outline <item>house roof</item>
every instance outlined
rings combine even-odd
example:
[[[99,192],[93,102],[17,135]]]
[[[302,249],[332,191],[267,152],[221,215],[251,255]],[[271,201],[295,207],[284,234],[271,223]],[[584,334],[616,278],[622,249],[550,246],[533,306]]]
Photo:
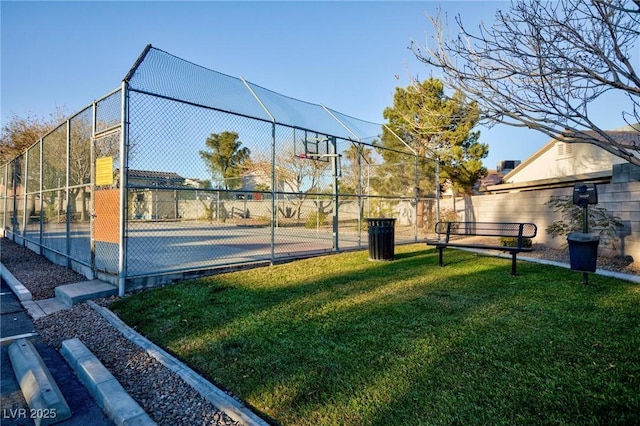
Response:
[[[495,170],[488,170],[486,175],[482,178],[479,181],[479,186],[481,187],[485,187],[491,185],[495,185],[501,182],[502,180],[502,173],[500,173]]]
[[[494,193],[515,192],[553,188],[564,187],[577,182],[608,183],[612,180],[612,170],[573,175],[532,181],[500,184],[496,185],[490,185],[486,186],[485,193]]]
[[[133,170],[129,169],[128,172],[128,177],[138,178],[145,179],[150,179],[157,180],[155,179],[176,180],[183,180],[185,179],[176,173],[172,172],[146,171],[148,170]]]

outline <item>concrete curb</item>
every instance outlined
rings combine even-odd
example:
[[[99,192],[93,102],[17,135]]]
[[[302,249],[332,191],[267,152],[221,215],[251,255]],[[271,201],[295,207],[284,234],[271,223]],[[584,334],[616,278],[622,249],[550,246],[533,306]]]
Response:
[[[269,424],[260,418],[240,402],[210,383],[183,363],[129,327],[116,315],[106,308],[100,306],[91,300],[86,303],[99,313],[112,325],[128,339],[140,347],[165,366],[182,378],[185,382],[191,386],[203,397],[234,420],[250,426],[268,426]]]
[[[627,274],[611,271],[601,269],[597,269],[595,273],[597,275],[611,277],[619,279],[636,283],[640,283],[640,276],[633,275],[631,274]],[[536,258],[526,257],[524,256],[517,259],[529,262],[555,266],[560,267],[567,269],[570,269],[570,265],[564,263],[542,259]],[[506,258],[510,258],[510,256],[505,256]]]
[[[63,342],[63,348],[67,350],[61,352],[100,407],[115,424],[122,425],[156,425],[153,421],[128,394],[111,374],[78,339],[79,345],[68,341]],[[38,410],[36,414],[56,416],[52,419],[34,418],[36,426],[60,422],[72,417],[71,410],[42,359],[33,345],[25,337],[14,341],[9,348],[9,356],[24,397],[31,409]],[[57,302],[57,298],[34,301],[31,292],[21,283],[0,262],[0,270],[2,277],[7,283],[29,315],[34,319],[46,316],[51,311],[57,311],[57,307],[51,306],[52,301]],[[94,359],[93,366],[82,370],[87,374],[83,376],[78,368],[84,364],[78,360],[84,356],[89,363],[92,358],[86,358],[89,354]],[[114,381],[105,380],[100,383],[89,380],[93,377],[107,378],[109,374]],[[57,403],[56,400],[62,401],[64,405]],[[130,405],[131,401],[137,408]],[[98,366],[105,370],[100,371]],[[42,398],[37,396],[43,394]],[[86,352],[81,349],[83,346]]]
[[[597,275],[611,277],[640,284],[640,276],[599,269],[597,269],[595,273]],[[561,268],[570,269],[570,265],[565,263],[543,259],[523,256],[518,256],[517,259],[523,261],[561,267]],[[479,249],[457,248],[457,249],[476,253],[486,255],[498,257],[507,259],[511,259],[511,255],[502,254],[498,253],[498,254],[484,250]]]
[[[23,338],[15,341],[10,345],[8,351],[12,366],[26,402],[34,414],[35,425],[44,425],[56,423],[71,418],[72,414],[69,406],[41,357],[31,342]]]
[[[116,379],[78,338],[62,341],[61,353],[77,374],[80,380],[87,388],[91,394],[110,419],[117,425],[152,425],[156,424],[130,396]]]
[[[33,299],[30,291],[21,283],[15,277],[1,262],[0,264],[0,274],[4,280],[9,286],[12,290],[20,302],[29,301]]]

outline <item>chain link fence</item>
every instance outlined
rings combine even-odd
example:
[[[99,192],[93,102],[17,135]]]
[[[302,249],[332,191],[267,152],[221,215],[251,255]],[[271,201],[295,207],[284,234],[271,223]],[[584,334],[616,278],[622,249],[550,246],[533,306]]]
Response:
[[[0,219],[5,235],[58,262],[82,271],[90,271],[94,265],[94,249],[92,241],[92,214],[94,182],[94,148],[99,129],[109,126],[119,129],[121,125],[120,113],[108,120],[95,118],[104,116],[103,106],[113,104],[113,94],[96,102],[68,119],[37,141],[21,155],[0,169]]]
[[[237,78],[212,71],[148,46],[118,89],[77,114],[39,140],[24,153],[0,169],[0,218],[5,234],[41,251],[63,256],[69,264],[82,264],[94,271],[129,280],[256,262],[271,262],[329,252],[367,248],[367,217],[395,217],[395,243],[415,242],[423,238],[433,222],[433,202],[418,197],[419,159],[409,152],[395,152],[396,166],[390,167],[380,140],[383,126],[348,116],[326,107],[293,99]],[[401,194],[388,192],[378,183],[394,179],[393,170],[401,170],[408,189]]]

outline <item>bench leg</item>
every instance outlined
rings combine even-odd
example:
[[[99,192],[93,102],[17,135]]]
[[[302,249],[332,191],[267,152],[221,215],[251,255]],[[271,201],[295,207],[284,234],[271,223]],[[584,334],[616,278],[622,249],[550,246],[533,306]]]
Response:
[[[512,254],[512,263],[511,274],[512,276],[516,276],[516,258],[517,254],[518,253],[514,252]]]
[[[444,247],[438,247],[439,255],[439,266],[442,267],[443,265],[443,253]]]

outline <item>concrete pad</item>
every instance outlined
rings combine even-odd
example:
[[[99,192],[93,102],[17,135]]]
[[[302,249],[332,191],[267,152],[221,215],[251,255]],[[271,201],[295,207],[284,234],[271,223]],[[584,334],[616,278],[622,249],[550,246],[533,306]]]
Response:
[[[73,338],[62,342],[61,352],[65,358],[74,369],[82,383],[87,387],[99,405],[113,422],[118,425],[156,425],[153,421],[126,391],[116,379],[78,338]]]
[[[51,298],[49,299],[39,300],[35,302],[41,309],[47,315],[63,310],[70,308],[58,298]]]
[[[25,309],[30,317],[35,320],[46,316],[47,315],[42,309],[35,301],[31,300],[27,301],[23,301],[22,304]]]
[[[43,425],[56,423],[71,418],[71,411],[69,406],[39,354],[31,342],[25,339],[18,339],[9,348],[9,355],[14,372],[19,383],[25,399],[30,409],[48,413],[55,413],[55,419],[36,419],[36,425]]]
[[[104,297],[108,297],[113,295],[117,295],[118,289],[112,285],[99,280],[92,280],[72,284],[68,284],[56,287],[55,292],[56,296],[68,306],[72,306],[87,300]]]

